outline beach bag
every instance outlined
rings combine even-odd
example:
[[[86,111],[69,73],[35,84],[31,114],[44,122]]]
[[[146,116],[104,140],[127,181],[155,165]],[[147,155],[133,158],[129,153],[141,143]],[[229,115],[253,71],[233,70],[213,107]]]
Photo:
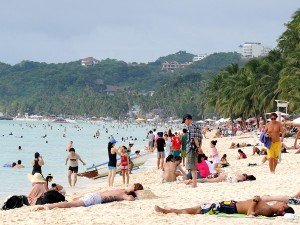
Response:
[[[20,195],[14,195],[10,197],[9,197],[5,202],[2,208],[2,210],[8,210],[22,207],[24,205],[29,205],[28,201],[26,196]]]

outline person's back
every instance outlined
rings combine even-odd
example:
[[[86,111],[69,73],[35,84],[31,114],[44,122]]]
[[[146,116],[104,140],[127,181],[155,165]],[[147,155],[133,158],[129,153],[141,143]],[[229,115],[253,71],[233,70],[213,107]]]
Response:
[[[205,178],[210,175],[210,171],[208,166],[205,160],[201,160],[203,161],[197,163],[196,165],[197,169],[199,172],[201,176],[201,178]]]
[[[174,162],[170,161],[165,163],[164,164],[164,168],[163,177],[164,181],[169,182],[177,181],[176,180],[176,176],[175,171],[176,173],[177,166]]]
[[[172,139],[172,150],[179,151],[181,147],[181,141],[179,137],[177,136],[173,136]]]
[[[46,191],[44,184],[45,183],[34,183],[32,188],[28,196],[28,200],[30,205],[35,205],[38,200],[38,199],[42,197]]]
[[[166,143],[164,139],[162,137],[158,137],[156,141],[157,149],[158,152],[164,152],[164,148]]]
[[[36,173],[42,173],[40,164],[39,163],[39,159],[34,159],[33,168],[32,175],[34,175]]]

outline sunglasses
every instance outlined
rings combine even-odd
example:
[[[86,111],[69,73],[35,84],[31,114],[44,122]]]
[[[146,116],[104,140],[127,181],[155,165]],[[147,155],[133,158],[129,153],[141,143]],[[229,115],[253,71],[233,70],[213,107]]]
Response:
[[[272,117],[274,118],[269,118],[272,120],[276,120],[276,118]]]

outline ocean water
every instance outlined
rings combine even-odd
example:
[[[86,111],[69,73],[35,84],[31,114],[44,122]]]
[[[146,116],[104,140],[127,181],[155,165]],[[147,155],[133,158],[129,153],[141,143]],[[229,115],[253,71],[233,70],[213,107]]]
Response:
[[[44,176],[50,173],[55,177],[53,181],[64,186],[68,184],[67,179],[67,172],[68,166],[65,166],[65,160],[67,156],[66,147],[67,143],[72,140],[76,151],[88,166],[83,166],[79,161],[79,172],[92,165],[108,161],[107,150],[107,145],[110,135],[113,135],[117,141],[117,146],[125,145],[128,146],[128,142],[131,140],[130,135],[134,140],[134,146],[132,150],[144,150],[144,146],[147,146],[146,133],[154,127],[145,125],[128,125],[112,123],[92,124],[85,123],[69,124],[50,123],[39,121],[35,122],[21,121],[0,121],[0,181],[1,185],[0,198],[1,203],[7,196],[14,194],[28,194],[31,188],[31,184],[27,178],[27,174],[32,172],[32,168],[31,163],[34,157],[34,152],[40,152],[46,164],[42,167],[42,172]],[[20,159],[25,167],[24,169],[19,169],[3,167],[3,164],[15,162]],[[99,128],[100,136],[98,139],[93,137]],[[121,141],[122,137],[129,139],[124,142]],[[165,128],[160,127],[157,129],[163,131]],[[22,146],[22,150],[18,150],[18,146]],[[64,133],[67,137],[62,137]],[[44,134],[48,137],[43,138]]]

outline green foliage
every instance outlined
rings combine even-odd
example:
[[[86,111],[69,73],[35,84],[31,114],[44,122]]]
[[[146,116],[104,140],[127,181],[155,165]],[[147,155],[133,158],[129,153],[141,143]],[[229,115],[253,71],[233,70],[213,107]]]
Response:
[[[185,51],[178,51],[180,52],[163,57],[161,57],[153,63],[156,65],[160,65],[164,62],[167,61],[169,62],[176,61],[179,63],[181,63],[192,62],[193,58],[195,55],[188,53]]]
[[[294,111],[294,113],[299,113],[300,103],[300,13],[299,9],[294,15],[292,21],[287,24],[287,29],[278,40],[278,50],[271,51],[266,57],[262,58],[253,59],[246,63],[244,68],[239,69],[237,65],[232,65],[223,70],[207,84],[205,94],[207,100],[205,104],[206,110],[215,109],[220,114],[224,116],[240,116],[245,117],[262,115],[268,111],[274,111],[276,108],[275,101],[276,99],[289,101],[290,110]]]
[[[241,65],[244,63],[241,58],[241,56],[239,53],[235,52],[231,52],[227,53],[214,53],[208,56],[202,60],[196,62],[190,66],[191,68],[205,70],[217,71],[233,63]]]

